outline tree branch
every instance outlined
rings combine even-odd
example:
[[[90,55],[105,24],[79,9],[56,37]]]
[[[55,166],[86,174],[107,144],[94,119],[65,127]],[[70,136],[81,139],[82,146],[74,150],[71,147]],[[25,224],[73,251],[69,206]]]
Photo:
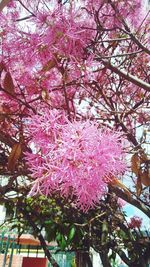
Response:
[[[124,200],[134,206],[140,210],[150,218],[150,209],[149,209],[142,203],[138,200],[134,198],[130,197],[129,199],[129,197],[124,191],[116,187],[111,187],[113,191],[116,195]]]
[[[8,147],[13,147],[13,146],[16,142],[16,140],[15,140],[6,134],[4,132],[0,131],[0,142],[5,143],[3,144],[10,146]]]
[[[119,67],[114,66],[110,61],[104,60],[103,61],[100,57],[99,60],[100,62],[101,60],[105,67],[106,67],[125,79],[132,83],[149,92],[150,92],[150,84],[133,75],[129,73],[125,70],[121,70],[117,68]]]
[[[129,27],[124,19],[121,15],[119,11],[116,7],[114,3],[113,4],[112,0],[108,0],[108,4],[109,2],[110,4],[114,10],[116,12],[119,19],[123,24],[127,34],[129,35],[134,42],[135,43],[140,47],[138,48],[140,48],[146,53],[150,55],[150,50],[141,43],[131,31]]]

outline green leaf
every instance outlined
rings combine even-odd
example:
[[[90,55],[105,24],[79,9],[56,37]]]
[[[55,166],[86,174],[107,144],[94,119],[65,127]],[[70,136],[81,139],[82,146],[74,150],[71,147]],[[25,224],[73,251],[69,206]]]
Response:
[[[72,226],[69,233],[68,240],[69,242],[73,240],[71,239],[73,239],[75,235],[76,229],[74,226]]]
[[[56,237],[56,241],[60,242],[62,238],[62,237],[61,233],[57,233]]]
[[[66,248],[67,244],[65,237],[62,235],[62,236],[60,244],[61,249],[64,250]]]
[[[45,220],[45,225],[52,225],[53,222],[50,220]]]

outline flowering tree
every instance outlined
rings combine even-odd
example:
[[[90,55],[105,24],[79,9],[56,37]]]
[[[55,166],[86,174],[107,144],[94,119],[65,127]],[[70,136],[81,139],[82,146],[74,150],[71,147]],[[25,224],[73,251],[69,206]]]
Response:
[[[3,0],[0,4],[1,41],[0,68],[1,77],[0,94],[0,173],[7,178],[1,188],[3,202],[12,201],[6,195],[14,190],[18,195],[18,210],[23,213],[26,220],[31,221],[28,214],[23,212],[21,205],[29,195],[36,199],[38,195],[43,195],[50,199],[60,198],[68,202],[70,209],[76,209],[82,216],[87,213],[94,217],[93,212],[99,217],[97,207],[103,207],[105,203],[109,203],[112,209],[116,210],[112,203],[112,197],[120,197],[138,208],[150,217],[149,193],[148,188],[150,184],[148,145],[149,125],[149,96],[150,89],[148,72],[149,68],[148,62],[150,53],[148,45],[149,38],[148,31],[149,12],[142,1],[87,0],[81,1],[46,1],[39,0],[31,1],[25,0],[9,1]],[[103,242],[106,253],[101,256],[104,266],[110,266],[109,260],[105,256],[109,250],[107,242]],[[102,216],[103,222],[109,222],[109,216]],[[35,232],[37,232],[37,225],[31,222]],[[40,235],[41,241],[44,247],[44,240]],[[110,216],[110,208],[106,205],[108,212]],[[126,229],[133,224],[132,220],[130,224]],[[121,256],[119,250],[115,251]],[[102,213],[107,211],[100,209]],[[103,234],[102,225],[100,230]]]

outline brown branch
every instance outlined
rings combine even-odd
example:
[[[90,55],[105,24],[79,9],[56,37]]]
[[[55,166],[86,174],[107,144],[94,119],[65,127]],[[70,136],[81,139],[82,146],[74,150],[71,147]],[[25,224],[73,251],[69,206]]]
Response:
[[[16,22],[18,22],[26,20],[31,18],[32,17],[34,16],[32,15],[27,16],[22,18],[17,19]]]
[[[144,51],[140,50],[138,50],[133,52],[127,53],[122,54],[124,53],[121,54],[111,55],[106,56],[104,55],[99,56],[103,59],[109,59],[113,58],[124,57],[136,55]]]
[[[31,11],[27,8],[28,7],[24,5],[21,0],[18,0],[19,3],[23,6],[25,10],[29,12],[32,16],[36,17],[36,15]]]
[[[97,60],[102,61],[102,62],[104,65],[106,67],[111,70],[115,73],[119,75],[121,77],[122,77],[128,81],[132,83],[149,92],[150,92],[150,84],[133,75],[129,73],[125,70],[118,69],[118,67],[114,66],[110,61],[104,60],[103,61],[100,57],[99,60],[97,57]]]
[[[142,44],[130,30],[128,26],[125,22],[124,20],[125,31],[126,29],[127,33],[131,38],[139,47],[140,48],[145,52],[150,55],[150,50]]]
[[[124,19],[121,15],[119,11],[115,5],[112,1],[113,0],[108,0],[108,4],[109,2],[112,8],[113,8],[117,15],[119,20],[123,23],[125,29],[127,34],[129,35],[134,42],[135,43],[145,52],[150,55],[150,50],[146,47],[145,46],[145,45],[141,43],[137,37],[132,33],[129,27]]]
[[[145,99],[143,97],[142,100],[141,100],[134,105],[129,111],[125,112],[123,116],[124,118],[136,111],[136,109],[140,107],[144,102]]]
[[[0,84],[0,90],[7,94],[8,96],[13,97],[11,98],[19,103],[17,104],[19,104],[23,105],[32,110],[35,115],[36,113],[36,109],[35,109],[26,102],[22,101],[21,99],[17,98],[17,95],[7,91],[3,88],[2,88]]]
[[[1,131],[0,132],[0,142],[5,143],[3,144],[10,146],[8,147],[13,147],[13,146],[16,142],[16,140],[15,140],[5,133]]]
[[[145,206],[142,202],[132,197],[132,196],[130,197],[122,190],[116,187],[112,187],[113,192],[119,197],[121,198],[127,202],[134,206],[140,210],[150,218],[150,209]]]

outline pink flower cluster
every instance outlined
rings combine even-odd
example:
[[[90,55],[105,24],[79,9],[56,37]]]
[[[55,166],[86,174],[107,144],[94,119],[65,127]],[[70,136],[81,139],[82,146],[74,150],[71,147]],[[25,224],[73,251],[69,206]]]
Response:
[[[27,161],[32,175],[35,179],[32,189],[30,193],[32,195],[39,193],[48,196],[55,192],[59,192],[63,197],[72,197],[73,200],[78,207],[85,211],[97,203],[106,191],[106,186],[113,179],[112,176],[117,176],[123,173],[125,169],[125,165],[123,161],[123,153],[120,135],[107,129],[100,129],[98,123],[87,121],[78,121],[70,122],[66,119],[51,111],[51,113],[40,116],[38,115],[31,119],[30,133],[33,136],[32,141],[36,149],[36,154],[26,154]]]
[[[117,201],[119,207],[122,208],[128,203],[124,200],[120,198],[118,198]]]
[[[129,224],[128,223],[129,227],[129,228],[133,229],[138,228],[140,228],[142,224],[142,218],[138,217],[139,216],[135,216],[131,218]]]

